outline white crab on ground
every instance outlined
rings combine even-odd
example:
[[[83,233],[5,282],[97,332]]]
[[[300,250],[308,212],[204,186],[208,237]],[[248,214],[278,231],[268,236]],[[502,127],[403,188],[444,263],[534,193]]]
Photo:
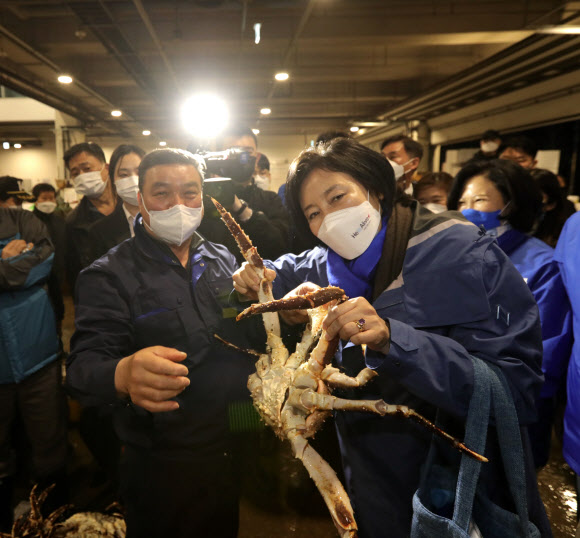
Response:
[[[212,199],[226,225],[234,237],[246,261],[253,266],[261,281],[258,297],[259,301],[238,315],[238,320],[254,314],[262,314],[267,336],[267,354],[252,353],[259,357],[256,363],[256,372],[249,377],[248,386],[255,406],[261,416],[281,440],[288,439],[291,444],[295,457],[301,460],[323,497],[340,536],[344,538],[356,538],[357,527],[349,497],[330,465],[311,447],[307,439],[313,436],[333,410],[360,411],[383,415],[399,415],[415,420],[446,440],[458,449],[481,461],[488,461],[485,457],[479,455],[414,411],[405,406],[388,404],[381,400],[348,400],[332,396],[331,391],[334,387],[349,388],[362,386],[378,374],[366,367],[355,377],[348,376],[330,364],[338,346],[338,336],[330,341],[326,339],[322,324],[330,307],[347,299],[342,289],[335,287],[328,287],[303,295],[276,301],[273,297],[271,282],[265,278],[263,261],[247,236],[232,216],[216,200]],[[309,322],[294,353],[290,354],[281,338],[278,311],[308,309]]]

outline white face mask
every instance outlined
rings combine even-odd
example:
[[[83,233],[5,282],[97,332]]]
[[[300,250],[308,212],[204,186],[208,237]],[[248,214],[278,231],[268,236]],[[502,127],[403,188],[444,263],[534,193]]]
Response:
[[[484,141],[486,142],[481,142],[480,146],[482,151],[485,153],[492,153],[496,151],[499,147],[499,144],[495,142],[491,141]]]
[[[360,205],[339,210],[326,215],[318,232],[317,237],[344,259],[351,260],[359,256],[367,249],[378,232],[381,220],[380,212],[373,207],[368,199]]]
[[[263,190],[268,190],[270,182],[270,179],[266,176],[258,175],[254,177],[254,184],[259,188]]]
[[[138,188],[138,176],[133,175],[128,177],[122,178],[115,181],[115,186],[118,194],[125,203],[132,205],[137,206],[138,204],[137,194],[139,189]]]
[[[402,178],[405,173],[405,171],[404,166],[397,163],[389,159],[387,159],[389,163],[393,169],[395,177],[397,181],[401,178]]]
[[[148,211],[144,203],[143,206],[150,218],[150,224],[148,227],[158,238],[167,243],[179,246],[192,236],[199,226],[201,222],[203,213],[203,204],[198,208],[191,208],[181,204],[176,205],[166,210],[156,211],[154,210]]]
[[[446,211],[447,211],[447,207],[441,204],[433,203],[427,203],[422,206],[434,213],[440,213]]]
[[[41,212],[46,214],[50,214],[53,213],[57,206],[57,202],[46,201],[44,202],[39,202],[35,204],[35,207]]]
[[[107,182],[102,180],[101,172],[104,167],[101,170],[88,172],[80,174],[74,179],[74,187],[76,192],[89,198],[98,198],[103,194]]]

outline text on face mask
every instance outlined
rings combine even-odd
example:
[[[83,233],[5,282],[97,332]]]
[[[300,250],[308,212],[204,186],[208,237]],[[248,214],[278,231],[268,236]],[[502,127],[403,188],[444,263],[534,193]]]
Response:
[[[351,235],[352,238],[356,238],[362,230],[366,227],[370,220],[370,214],[367,215],[367,216],[360,224],[357,231],[356,231],[352,234]]]

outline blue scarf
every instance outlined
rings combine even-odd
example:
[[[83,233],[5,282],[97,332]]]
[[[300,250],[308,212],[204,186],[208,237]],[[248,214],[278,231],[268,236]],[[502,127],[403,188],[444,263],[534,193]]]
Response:
[[[372,296],[373,279],[381,256],[386,235],[388,217],[383,217],[381,229],[378,234],[374,237],[370,245],[359,257],[352,260],[346,260],[328,247],[327,263],[326,267],[329,285],[341,287],[350,298],[363,297],[370,301]]]

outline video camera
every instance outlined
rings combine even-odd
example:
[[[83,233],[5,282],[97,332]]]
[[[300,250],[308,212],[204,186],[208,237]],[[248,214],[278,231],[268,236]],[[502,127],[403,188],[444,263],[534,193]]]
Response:
[[[200,155],[204,158],[206,165],[206,171],[205,175],[206,181],[212,178],[230,178],[233,182],[240,183],[245,183],[250,180],[255,171],[256,158],[243,148],[234,147],[227,150],[218,152],[201,152]]]

